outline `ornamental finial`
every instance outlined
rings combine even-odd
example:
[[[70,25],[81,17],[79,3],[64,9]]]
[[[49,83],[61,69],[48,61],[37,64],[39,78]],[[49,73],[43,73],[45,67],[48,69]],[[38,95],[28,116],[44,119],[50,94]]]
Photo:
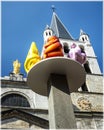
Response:
[[[52,7],[53,12],[55,12],[55,8],[56,9],[54,5],[50,6]]]

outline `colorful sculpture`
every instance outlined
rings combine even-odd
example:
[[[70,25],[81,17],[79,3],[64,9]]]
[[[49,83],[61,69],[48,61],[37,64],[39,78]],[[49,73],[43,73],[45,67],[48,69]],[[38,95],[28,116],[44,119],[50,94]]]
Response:
[[[63,52],[61,43],[59,41],[58,37],[54,36],[50,36],[44,46],[44,50],[43,59],[51,57],[62,56],[63,56]]]
[[[74,60],[80,62],[78,63],[84,64],[86,61],[86,55],[84,51],[84,47],[83,49],[81,45],[80,47],[74,43],[71,45],[71,46],[70,50],[68,54],[68,57]]]
[[[36,43],[34,42],[32,42],[28,53],[26,59],[24,63],[24,68],[27,73],[28,73],[28,72],[33,66],[35,64],[41,60],[41,58],[39,54],[38,50],[36,46]]]

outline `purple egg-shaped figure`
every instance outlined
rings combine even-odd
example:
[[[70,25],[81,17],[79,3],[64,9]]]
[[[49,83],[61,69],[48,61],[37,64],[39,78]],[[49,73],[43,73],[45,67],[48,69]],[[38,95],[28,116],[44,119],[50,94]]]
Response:
[[[77,61],[82,64],[84,64],[86,61],[86,54],[85,53],[81,53],[80,57],[78,54],[77,59]]]
[[[84,64],[86,60],[86,54],[80,50],[82,49],[74,43],[71,45],[71,48],[68,54],[68,57],[74,60],[80,62],[78,63]]]
[[[74,42],[72,45],[71,43],[71,48],[69,52],[68,57],[74,60],[77,60],[77,54],[81,55],[81,50],[79,46],[77,46]]]

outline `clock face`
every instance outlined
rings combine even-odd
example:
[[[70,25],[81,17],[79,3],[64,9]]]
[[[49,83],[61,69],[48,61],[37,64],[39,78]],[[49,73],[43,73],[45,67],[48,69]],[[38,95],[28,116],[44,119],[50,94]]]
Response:
[[[91,109],[91,105],[90,101],[86,98],[84,97],[80,97],[77,101],[79,108],[84,109],[82,110],[87,110]]]

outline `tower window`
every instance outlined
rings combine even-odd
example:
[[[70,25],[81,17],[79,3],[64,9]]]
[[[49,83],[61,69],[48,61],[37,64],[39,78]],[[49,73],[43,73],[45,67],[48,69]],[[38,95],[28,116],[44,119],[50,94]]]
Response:
[[[46,33],[46,37],[48,35],[47,31]]]
[[[24,96],[17,94],[9,94],[5,96],[1,99],[1,105],[4,106],[13,106],[26,107],[30,107],[30,105],[26,98]]]
[[[85,35],[85,39],[88,40],[86,36]]]
[[[91,73],[91,70],[90,70],[88,62],[87,61],[84,65],[85,70],[87,73]]]
[[[69,52],[68,44],[66,43],[64,43],[64,52],[67,53]]]
[[[82,41],[84,41],[84,37],[82,37]]]
[[[50,37],[51,35],[51,33],[49,32]]]

